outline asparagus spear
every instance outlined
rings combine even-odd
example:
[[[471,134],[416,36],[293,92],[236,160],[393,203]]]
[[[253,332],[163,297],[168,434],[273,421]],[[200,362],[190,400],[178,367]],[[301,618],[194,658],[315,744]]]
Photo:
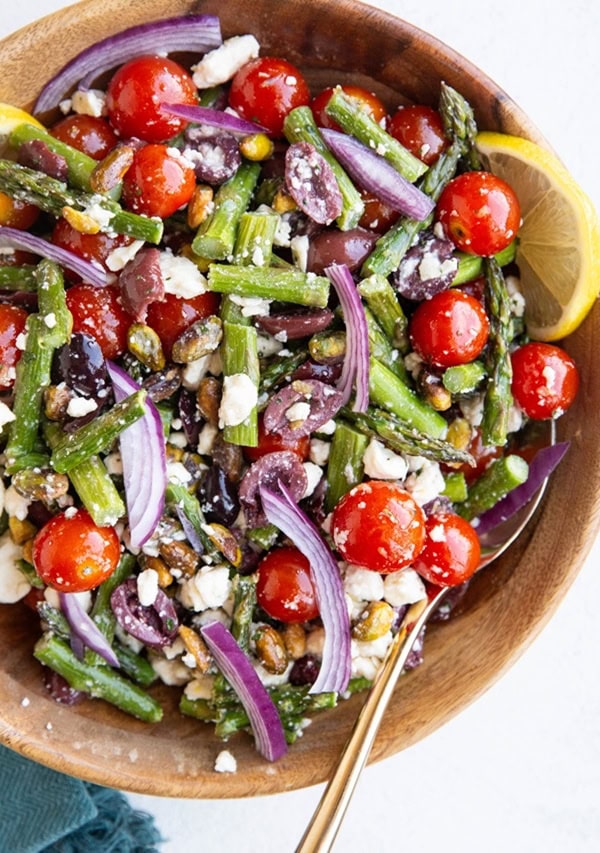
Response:
[[[512,367],[509,349],[512,332],[510,312],[510,301],[501,269],[496,260],[492,258],[485,261],[486,281],[486,292],[490,322],[490,332],[487,362],[488,380],[484,402],[482,426],[482,440],[485,445],[494,445],[505,446],[508,428],[508,418],[512,401],[511,385],[512,377]]]
[[[146,722],[159,722],[162,717],[162,708],[153,698],[110,667],[95,667],[78,660],[65,641],[52,633],[47,633],[39,640],[34,649],[34,656],[43,664],[49,667],[61,675],[73,689],[86,693],[95,698],[101,698],[126,712]]]
[[[370,399],[377,406],[390,412],[406,423],[410,427],[434,438],[441,439],[447,434],[447,423],[441,415],[425,402],[394,373],[380,362],[371,357],[370,361],[369,382]]]
[[[359,192],[355,188],[350,178],[328,149],[319,131],[309,107],[297,107],[288,113],[284,123],[284,133],[290,143],[301,142],[306,142],[312,145],[321,154],[331,167],[337,181],[343,201],[342,212],[336,221],[341,231],[349,230],[356,227],[364,211],[364,205]]]
[[[337,425],[331,444],[327,470],[327,489],[325,503],[326,512],[330,512],[341,498],[354,486],[362,481],[364,471],[363,456],[368,444],[368,438],[363,434],[345,422],[341,421]]]
[[[359,282],[358,288],[359,292],[385,332],[391,344],[405,354],[409,349],[407,330],[408,321],[392,287],[386,278],[380,275],[373,275]]]
[[[0,290],[4,290],[28,292],[35,292],[37,288],[37,284],[35,276],[35,271],[36,267],[33,265],[11,266],[7,265],[5,266],[0,266]]]
[[[98,587],[90,615],[93,620],[112,646],[116,624],[116,620],[110,605],[110,599],[114,589],[122,583],[131,575],[136,564],[135,557],[128,552],[124,552],[113,574]],[[106,665],[106,661],[99,655],[89,648],[85,652],[85,662],[91,665]]]
[[[97,222],[100,231],[111,231],[156,244],[160,242],[163,232],[163,224],[160,219],[141,216],[123,210],[117,202],[104,195],[88,193],[82,190],[68,188],[66,184],[43,173],[0,158],[0,190],[12,197],[32,203],[42,210],[60,218],[65,207],[81,212],[86,213]]]
[[[255,327],[225,322],[223,326],[223,343],[222,352],[224,387],[228,377],[244,374],[252,381],[258,392],[260,373],[257,344],[257,331]],[[258,446],[258,411],[256,403],[243,422],[235,425],[226,425],[223,432],[225,441],[242,446]]]
[[[522,457],[513,454],[495,459],[477,481],[470,487],[467,499],[457,507],[457,512],[467,520],[472,520],[493,506],[515,488],[525,482],[528,476],[528,464]]]
[[[294,269],[265,268],[216,264],[209,265],[208,281],[210,289],[216,292],[276,300],[312,307],[323,308],[327,306],[330,285],[328,278]]]
[[[222,260],[229,258],[233,252],[239,222],[249,203],[260,173],[260,165],[255,163],[244,163],[228,181],[221,185],[214,199],[214,210],[200,226],[192,243],[192,250],[198,255],[204,258]]]
[[[457,272],[452,282],[452,286],[457,286],[476,279],[480,277],[484,274],[484,258],[474,255],[458,252],[458,267]],[[503,267],[514,261],[516,254],[516,241],[514,241],[494,256],[500,267]]]
[[[445,477],[445,487],[442,493],[447,498],[453,503],[459,503],[463,502],[467,499],[468,493],[466,479],[464,473],[459,471],[448,473]]]
[[[385,158],[389,162],[410,182],[414,182],[427,171],[427,166],[410,152],[397,140],[389,134],[361,108],[358,103],[347,96],[339,87],[334,92],[326,106],[326,113],[338,123],[346,133],[353,136]]]
[[[241,265],[253,264],[259,267],[268,267],[270,264],[274,239],[277,228],[278,216],[269,213],[245,212],[240,218],[233,256],[233,263]]]
[[[286,356],[279,356],[271,361],[261,372],[259,387],[259,410],[261,407],[261,400],[265,399],[265,406],[267,396],[273,389],[284,382],[289,381],[293,372],[302,364],[306,361],[308,354],[306,349],[302,348]]]
[[[474,391],[483,380],[486,374],[485,368],[481,362],[477,361],[473,361],[468,363],[447,368],[442,375],[442,384],[452,395],[468,394]]]

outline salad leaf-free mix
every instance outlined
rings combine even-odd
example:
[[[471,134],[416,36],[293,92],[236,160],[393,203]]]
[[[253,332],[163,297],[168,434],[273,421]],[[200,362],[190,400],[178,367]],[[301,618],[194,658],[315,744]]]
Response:
[[[515,189],[479,166],[473,112],[458,92],[441,83],[439,110],[420,104],[389,111],[375,95],[352,85],[311,92],[300,70],[282,58],[261,56],[253,35],[221,40],[217,18],[195,16],[132,29],[95,46],[71,62],[39,95],[39,112],[60,106],[60,120],[16,122],[0,165],[0,418],[3,454],[0,602],[23,601],[40,613],[43,633],[34,650],[56,700],[73,702],[89,693],[152,723],[163,711],[147,689],[156,678],[181,688],[181,712],[214,723],[221,738],[250,727],[260,753],[274,761],[303,730],[309,714],[369,685],[409,606],[425,597],[431,585],[464,588],[480,563],[479,517],[489,526],[532,494],[565,451],[542,454],[532,466],[512,449],[514,436],[531,419],[555,418],[570,406],[578,386],[577,368],[562,348],[528,340],[515,257],[521,213]],[[189,46],[199,52],[191,69],[154,49],[160,36],[171,53]],[[106,88],[93,88],[109,72]]]

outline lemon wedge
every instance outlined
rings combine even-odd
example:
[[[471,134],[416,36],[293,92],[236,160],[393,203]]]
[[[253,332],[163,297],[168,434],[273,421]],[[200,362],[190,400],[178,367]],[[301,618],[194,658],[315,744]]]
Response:
[[[475,141],[484,167],[508,182],[519,197],[523,222],[520,230],[516,260],[520,270],[521,284],[526,300],[526,319],[528,334],[535,339],[545,341],[557,340],[571,333],[583,320],[591,308],[600,291],[600,224],[593,204],[555,155],[526,139],[492,132],[481,132]]]
[[[24,110],[5,103],[0,103],[0,153],[4,154],[4,149],[9,135],[20,124],[27,123],[42,128],[43,126],[40,122]]]

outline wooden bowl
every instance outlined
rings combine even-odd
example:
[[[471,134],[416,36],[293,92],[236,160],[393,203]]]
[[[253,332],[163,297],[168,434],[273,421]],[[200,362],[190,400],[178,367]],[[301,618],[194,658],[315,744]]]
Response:
[[[441,79],[460,90],[473,103],[480,127],[526,136],[544,144],[538,131],[507,95],[479,70],[438,41],[400,19],[348,0],[208,0],[194,3],[183,0],[87,0],[42,19],[0,43],[0,100],[28,107],[40,87],[40,64],[33,58],[44,56],[43,75],[49,77],[81,49],[132,24],[193,11],[219,13],[225,35],[253,32],[260,41],[263,54],[283,55],[303,68],[316,91],[321,84],[352,81],[372,88],[394,105],[402,101],[436,104]],[[461,613],[448,624],[430,626],[424,665],[400,681],[397,699],[387,712],[370,760],[379,760],[426,737],[485,691],[521,654],[551,616],[583,563],[599,523],[600,448],[589,426],[600,408],[600,386],[594,341],[600,333],[600,312],[597,307],[566,344],[581,368],[582,385],[576,405],[560,423],[560,434],[573,442],[567,459],[556,473],[535,522],[493,569],[476,577]],[[311,726],[284,758],[273,766],[257,755],[248,736],[240,735],[229,743],[238,761],[238,773],[223,776],[213,771],[215,757],[222,747],[209,727],[178,715],[174,690],[157,688],[166,710],[164,722],[153,726],[133,720],[103,702],[89,701],[72,709],[55,704],[41,686],[40,668],[30,654],[38,632],[35,618],[22,606],[0,606],[0,637],[3,653],[0,669],[0,736],[4,743],[39,762],[90,781],[132,791],[177,797],[217,798],[262,795],[304,787],[327,779],[363,700],[358,696],[315,718]]]

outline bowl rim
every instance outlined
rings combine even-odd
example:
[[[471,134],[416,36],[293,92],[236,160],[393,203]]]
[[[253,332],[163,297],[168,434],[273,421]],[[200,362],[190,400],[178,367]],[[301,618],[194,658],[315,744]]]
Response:
[[[328,751],[316,768],[305,759],[312,751],[299,741],[278,766],[265,766],[229,775],[226,781],[210,767],[193,778],[186,774],[170,773],[141,776],[132,762],[128,765],[114,753],[107,756],[78,752],[41,729],[24,726],[18,702],[6,708],[4,701],[0,707],[0,742],[41,764],[94,783],[146,794],[187,798],[230,798],[278,793],[320,783],[326,779],[335,762],[335,751]],[[528,620],[517,622],[512,639],[505,638],[497,650],[495,670],[473,688],[469,673],[458,673],[458,680],[468,694],[444,707],[438,707],[416,727],[403,733],[401,741],[394,730],[389,709],[368,762],[379,761],[427,736],[473,702],[499,678],[526,649],[547,623],[581,568],[600,525],[600,498],[590,489],[586,515],[572,542],[574,555],[540,601],[532,604]],[[336,6],[353,10],[367,17],[369,24],[384,28],[399,39],[409,33],[430,51],[442,55],[452,73],[476,80],[479,87],[495,94],[498,125],[519,127],[521,134],[549,148],[548,143],[530,119],[490,77],[439,39],[391,13],[354,0],[343,0],[336,4],[323,0],[310,0],[309,4],[316,14]],[[31,44],[40,36],[47,38],[59,32],[76,14],[83,33],[103,16],[99,0],[82,0],[42,18],[0,41],[0,56],[5,54],[17,65],[28,57]],[[521,561],[540,547],[550,560],[558,541],[548,534],[547,523],[543,540],[540,533],[543,520],[558,503],[558,492],[567,475],[559,470],[527,539],[508,552],[509,561],[518,553]],[[472,631],[478,607],[443,627],[448,642],[459,631]],[[174,8],[212,12],[211,3],[187,3],[174,1],[161,4],[161,12],[152,19],[171,16]],[[508,601],[501,590],[490,602],[490,619],[499,616]],[[122,27],[107,15],[102,28],[107,32],[118,32]],[[600,481],[600,459],[597,453],[593,460],[591,480]],[[254,748],[236,741],[234,750],[245,758]],[[430,667],[430,681],[434,683],[439,657],[434,655]],[[69,710],[56,707],[56,715],[64,721]],[[147,733],[144,743],[152,751],[152,735]],[[358,710],[357,696],[347,703]],[[121,751],[127,741],[127,736],[119,740]],[[6,680],[5,672],[0,672],[0,685]],[[301,0],[291,0],[288,5],[300,4]],[[63,731],[68,731],[68,721],[63,723]],[[279,0],[265,0],[275,6]],[[428,688],[430,697],[434,696],[433,688]],[[7,684],[13,692],[18,686]]]

